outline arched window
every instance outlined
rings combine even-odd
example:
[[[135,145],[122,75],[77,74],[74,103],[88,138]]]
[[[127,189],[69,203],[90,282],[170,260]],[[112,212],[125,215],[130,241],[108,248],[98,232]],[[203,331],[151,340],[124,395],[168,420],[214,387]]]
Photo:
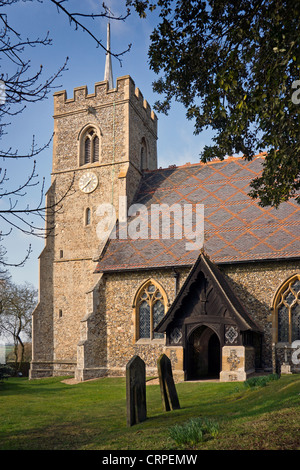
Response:
[[[91,162],[91,141],[89,137],[87,136],[85,140],[84,153],[84,163],[87,164]]]
[[[80,165],[85,165],[87,164],[99,162],[100,154],[100,141],[99,137],[98,132],[94,127],[89,126],[89,127],[81,132],[79,139],[80,139],[80,152],[79,159]]]
[[[140,164],[141,170],[145,170],[148,169],[148,165],[147,150],[146,142],[144,138],[143,138],[141,142],[140,155]]]
[[[96,135],[93,140],[93,162],[99,162],[99,137]]]
[[[296,340],[300,340],[300,274],[295,274],[282,284],[278,290],[274,298],[273,304],[275,319],[275,324],[277,332],[277,338],[275,338],[276,342],[286,342],[291,343]]]
[[[90,208],[87,208],[85,211],[85,225],[90,225],[91,223],[91,212]]]
[[[159,324],[165,314],[167,307],[167,297],[161,286],[154,280],[150,280],[141,286],[136,295],[134,304],[136,321],[136,339],[164,339],[164,334],[153,332],[154,328]]]

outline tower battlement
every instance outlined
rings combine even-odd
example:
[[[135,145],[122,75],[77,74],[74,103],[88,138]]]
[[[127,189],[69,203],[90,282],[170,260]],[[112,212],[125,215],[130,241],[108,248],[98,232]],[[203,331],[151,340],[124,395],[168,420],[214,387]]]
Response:
[[[139,88],[134,88],[134,96],[136,97],[139,104],[145,110],[148,115],[153,121],[157,121],[157,117],[155,113],[151,108],[147,100],[145,99],[144,98],[142,93]]]
[[[117,77],[115,88],[110,88],[108,80],[95,83],[93,92],[89,93],[87,85],[77,87],[73,89],[73,96],[68,97],[66,90],[57,91],[54,95],[54,137],[53,172],[72,169],[82,165],[84,161],[83,150],[85,137],[82,132],[93,126],[98,135],[99,139],[99,164],[108,164],[118,161],[129,161],[139,169],[155,169],[157,165],[157,151],[156,147],[157,135],[157,117],[147,101],[130,76]]]
[[[98,107],[112,105],[118,102],[129,100],[136,107],[144,111],[147,117],[153,121],[156,125],[157,121],[157,117],[155,113],[151,108],[148,102],[144,98],[142,93],[139,88],[136,87],[134,82],[128,74],[127,76],[118,77],[116,81],[116,87],[112,89],[109,89],[108,81],[104,80],[100,82],[95,83],[93,93],[89,93],[87,85],[77,87],[73,89],[73,96],[68,98],[66,90],[58,91],[54,93],[54,117],[62,115],[66,113],[71,113],[85,109],[88,107]]]

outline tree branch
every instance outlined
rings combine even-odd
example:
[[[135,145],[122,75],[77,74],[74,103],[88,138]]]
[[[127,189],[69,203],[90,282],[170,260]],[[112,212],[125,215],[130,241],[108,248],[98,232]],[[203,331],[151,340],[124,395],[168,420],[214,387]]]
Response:
[[[97,46],[100,46],[106,53],[110,52],[111,56],[115,57],[120,62],[118,63],[122,64],[120,57],[131,50],[131,44],[129,44],[127,49],[120,53],[113,53],[110,51],[108,51],[101,41],[81,22],[76,19],[76,17],[82,17],[94,19],[98,17],[124,21],[130,14],[130,10],[128,8],[125,16],[114,17],[116,16],[109,14],[109,8],[103,2],[104,13],[97,14],[91,13],[92,14],[76,13],[70,13],[62,4],[65,0],[50,0],[55,6],[56,4],[57,9],[63,11],[69,19],[70,24],[74,24],[76,29],[81,28],[85,32],[96,42]]]

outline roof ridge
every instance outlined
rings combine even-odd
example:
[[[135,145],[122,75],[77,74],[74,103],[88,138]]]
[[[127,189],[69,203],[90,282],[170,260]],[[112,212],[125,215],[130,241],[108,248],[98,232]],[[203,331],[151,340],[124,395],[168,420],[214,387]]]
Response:
[[[143,170],[144,173],[152,173],[157,171],[161,171],[173,169],[179,169],[187,167],[198,166],[202,166],[209,165],[226,161],[244,160],[244,156],[229,156],[224,158],[224,160],[220,160],[218,157],[214,157],[211,161],[207,162],[202,162],[192,163],[188,162],[184,164],[180,165],[172,164],[167,167],[162,167],[152,170]],[[266,156],[268,152],[261,152],[261,153],[254,155],[251,161],[254,159],[258,158],[262,158]]]

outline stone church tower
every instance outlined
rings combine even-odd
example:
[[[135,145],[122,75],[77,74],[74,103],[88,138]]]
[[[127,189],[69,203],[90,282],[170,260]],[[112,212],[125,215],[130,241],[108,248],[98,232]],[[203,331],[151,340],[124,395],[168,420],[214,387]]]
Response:
[[[93,288],[101,275],[95,275],[95,261],[99,259],[106,242],[97,236],[97,227],[101,219],[97,214],[97,209],[103,204],[113,204],[118,218],[119,196],[126,196],[128,208],[140,182],[143,169],[154,170],[157,166],[157,118],[129,75],[117,79],[113,88],[110,56],[108,52],[104,80],[95,84],[94,92],[89,94],[86,86],[75,88],[72,98],[67,98],[66,90],[54,93],[54,132],[52,178],[46,201],[48,206],[59,201],[72,183],[71,191],[61,204],[49,210],[46,223],[49,229],[54,227],[39,258],[40,270],[39,302],[33,314],[33,357],[30,374],[30,378],[74,373],[76,366],[85,368],[86,355],[83,345],[88,335],[93,335],[93,328],[86,324],[85,317],[89,318],[95,297]],[[89,360],[94,360],[89,353]]]

